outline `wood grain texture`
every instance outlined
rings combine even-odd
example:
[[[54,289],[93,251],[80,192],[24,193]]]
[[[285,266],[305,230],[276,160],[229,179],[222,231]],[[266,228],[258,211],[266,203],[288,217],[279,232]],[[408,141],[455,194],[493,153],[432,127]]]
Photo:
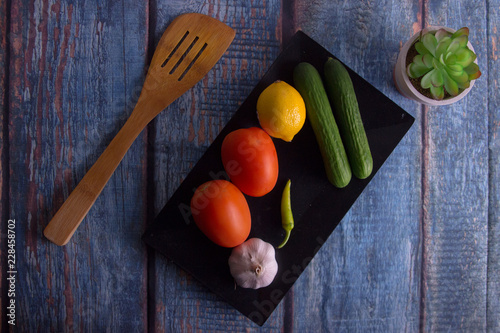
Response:
[[[169,1],[156,4],[154,19],[156,30],[155,35],[157,39],[171,20],[178,15],[185,12],[200,12],[221,20],[236,30],[236,37],[226,53],[202,81],[165,110],[154,122],[154,137],[151,142],[154,148],[154,211],[158,213],[185,177],[271,64],[279,52],[280,46],[280,1],[274,1],[249,3],[245,1],[216,2],[212,1],[197,2],[193,1]],[[154,318],[150,321],[155,332],[169,331],[244,331],[256,328],[255,324],[228,305],[163,257],[158,254],[150,270],[153,288],[150,292],[154,300]],[[273,331],[280,330],[282,325],[282,310],[280,307],[264,326],[263,331]]]
[[[7,242],[4,237],[8,231],[7,226],[7,222],[9,218],[8,207],[9,202],[8,197],[8,68],[9,48],[8,34],[9,30],[8,23],[8,8],[6,0],[0,3],[0,29],[1,33],[0,38],[0,220],[0,233],[2,237],[0,244],[0,267],[2,267],[0,274],[0,331],[5,331],[7,328],[7,309],[9,299],[7,295],[8,289],[7,276],[4,267],[7,267]]]
[[[325,244],[261,331],[312,332],[334,331],[429,332],[500,332],[500,108],[499,81],[500,9],[498,1],[358,0],[349,2],[335,0],[249,1],[103,1],[9,0],[0,2],[0,108],[2,112],[0,129],[1,253],[4,267],[6,218],[17,219],[17,330],[22,332],[109,331],[125,332],[258,331],[258,327],[163,257],[146,250],[140,239],[146,221],[160,210],[279,53],[282,42],[300,28],[416,118],[412,128],[329,239],[317,241]],[[164,112],[139,136],[69,245],[60,248],[45,240],[41,232],[58,208],[122,126],[137,102],[149,59],[163,31],[176,15],[189,12],[202,12],[227,23],[238,31],[235,41],[210,73]],[[421,25],[444,24],[453,27],[469,26],[483,75],[469,95],[456,105],[437,108],[422,107],[402,97],[393,86],[392,71],[400,47]],[[1,270],[1,331],[5,330],[5,270]]]
[[[417,104],[405,99],[394,88],[392,73],[400,47],[413,33],[414,26],[420,24],[418,2],[411,1],[353,2],[329,1],[296,1],[296,27],[308,34],[381,91],[403,107],[416,118],[414,125],[371,182],[293,288],[293,328],[298,332],[328,331],[377,332],[414,332],[419,330],[419,316],[421,249],[420,239],[421,175],[421,112]]]
[[[115,170],[135,140],[152,120],[164,109],[203,78],[219,59],[231,43],[235,34],[234,30],[219,21],[208,16],[196,13],[189,13],[177,17],[168,27],[162,37],[151,61],[140,97],[132,113],[123,126],[97,160],[85,175],[62,205],[44,230],[44,234],[46,238],[58,245],[66,245],[113,174]],[[187,36],[187,40],[183,43],[179,42]]]
[[[488,12],[488,19],[487,34],[488,44],[487,53],[482,57],[488,58],[486,76],[482,79],[487,80],[488,88],[488,98],[487,102],[488,114],[488,150],[489,156],[488,161],[489,181],[488,220],[488,238],[487,242],[488,246],[487,277],[487,324],[488,332],[496,332],[500,331],[500,216],[500,96],[498,92],[500,87],[500,7],[496,1],[496,5],[489,4],[487,8]]]
[[[469,3],[451,0],[440,2],[425,2],[426,25],[442,24],[457,29],[463,26],[468,26],[471,32],[469,38],[477,54],[480,68],[484,69],[485,75],[477,81],[471,93],[460,102],[448,107],[429,108],[426,116],[424,170],[425,168],[424,197],[423,271],[422,278],[423,292],[422,299],[423,309],[422,328],[426,331],[485,331],[487,327],[487,273],[488,251],[488,165],[489,161],[488,146],[489,109],[487,92],[488,88],[488,81],[486,1],[476,1]]]
[[[18,294],[17,329],[22,332],[51,331],[143,331],[146,327],[146,251],[140,239],[144,227],[145,209],[144,204],[145,192],[144,137],[133,146],[70,244],[59,248],[42,237],[42,230],[75,185],[94,162],[129,115],[136,86],[142,83],[146,59],[147,33],[147,3],[134,1],[106,3],[91,1],[62,2],[46,1],[13,1],[11,23],[12,41],[9,112],[10,158],[10,214],[17,222]]]

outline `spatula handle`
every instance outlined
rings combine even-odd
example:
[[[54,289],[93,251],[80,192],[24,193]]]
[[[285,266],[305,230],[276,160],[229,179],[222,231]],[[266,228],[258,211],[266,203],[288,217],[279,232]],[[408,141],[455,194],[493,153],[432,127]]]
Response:
[[[136,138],[147,124],[147,122],[136,117],[137,112],[134,112],[95,163],[72,192],[44,230],[44,234],[49,240],[58,245],[66,245],[92,206],[117,167]]]

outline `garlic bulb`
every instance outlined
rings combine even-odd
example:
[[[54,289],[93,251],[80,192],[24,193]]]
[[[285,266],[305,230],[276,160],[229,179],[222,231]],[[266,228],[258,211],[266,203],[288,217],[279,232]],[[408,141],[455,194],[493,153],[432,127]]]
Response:
[[[244,288],[248,288],[257,289],[268,286],[274,279],[277,273],[278,267],[275,257],[275,251],[272,245],[258,238],[252,238],[233,249],[228,261],[231,274],[235,280],[236,284]]]

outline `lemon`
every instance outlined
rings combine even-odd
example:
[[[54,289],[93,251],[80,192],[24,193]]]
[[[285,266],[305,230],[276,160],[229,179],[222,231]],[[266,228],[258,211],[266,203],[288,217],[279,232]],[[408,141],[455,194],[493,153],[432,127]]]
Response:
[[[304,101],[301,95],[295,88],[283,81],[275,81],[262,91],[257,102],[257,114],[261,126],[270,136],[282,139],[287,142],[292,141],[293,137],[300,131],[304,124],[306,116],[306,110]]]

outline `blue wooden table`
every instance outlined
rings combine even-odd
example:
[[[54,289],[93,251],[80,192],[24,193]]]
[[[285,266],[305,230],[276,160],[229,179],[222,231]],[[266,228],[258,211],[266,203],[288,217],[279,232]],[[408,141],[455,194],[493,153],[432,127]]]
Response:
[[[500,332],[500,60],[500,1],[492,0],[462,1],[458,0],[344,1],[306,0],[280,1],[198,1],[158,0],[154,1],[6,0],[0,3],[1,207],[1,329],[22,332],[109,332],[273,331],[319,332],[328,331],[378,332]],[[141,242],[143,232],[275,59],[284,43],[300,28],[416,118],[416,122],[264,326],[259,328],[176,266]],[[135,105],[156,43],[173,18],[185,12],[200,12],[219,19],[236,29],[236,38],[226,53],[205,78],[157,117],[138,138],[69,244],[61,248],[44,239],[42,232],[52,216],[119,130]],[[415,32],[428,25],[467,26],[483,74],[465,100],[448,107],[425,107],[402,97],[395,89],[391,74],[401,45]],[[10,268],[9,251],[15,252],[15,265]],[[8,323],[15,315],[15,327]]]

